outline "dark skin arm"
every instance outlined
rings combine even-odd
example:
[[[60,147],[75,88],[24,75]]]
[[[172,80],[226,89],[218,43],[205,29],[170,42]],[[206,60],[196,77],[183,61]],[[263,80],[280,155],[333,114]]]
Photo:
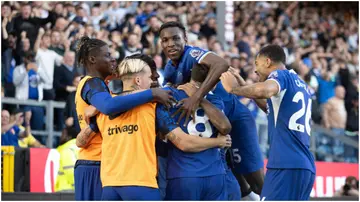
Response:
[[[202,99],[200,106],[204,109],[205,113],[209,118],[212,124],[218,129],[219,133],[224,135],[229,134],[232,128],[230,122],[223,112],[221,111],[206,99]]]
[[[219,133],[224,135],[228,134],[231,130],[231,126],[230,122],[223,112],[221,111],[215,106],[207,100],[203,98],[200,103],[200,106],[204,109],[205,113],[209,118],[211,122],[219,131]],[[198,88],[197,85],[199,84],[195,84],[190,82],[185,84],[178,87],[179,90],[183,90],[189,97],[193,96],[196,92]],[[189,122],[187,118],[184,123],[185,125]],[[176,110],[175,115],[180,112],[180,108],[177,112]],[[180,104],[184,101],[182,100],[178,103]]]
[[[194,118],[194,114],[195,110],[199,105],[202,98],[214,87],[219,80],[220,77],[222,73],[227,71],[229,67],[227,61],[220,57],[212,53],[210,53],[204,57],[201,61],[201,65],[202,64],[210,68],[207,76],[206,78],[198,90],[194,95],[190,97],[185,99],[181,108],[182,112],[179,118],[180,119],[184,117],[186,114],[186,119],[187,121],[189,117],[192,112]]]

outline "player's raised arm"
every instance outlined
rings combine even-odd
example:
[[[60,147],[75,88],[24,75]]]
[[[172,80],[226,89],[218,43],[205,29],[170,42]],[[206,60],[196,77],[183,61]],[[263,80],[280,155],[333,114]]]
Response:
[[[171,117],[168,111],[166,111],[163,105],[158,105],[156,109],[156,120],[157,130],[162,134],[166,134],[165,136],[179,149],[185,152],[200,152],[206,150],[210,148],[218,147],[222,148],[231,146],[231,136],[224,136],[220,135],[216,138],[202,138],[197,136],[189,135],[183,131],[180,127],[177,126],[175,122]]]
[[[223,73],[220,79],[226,91],[234,94],[243,96],[248,98],[259,99],[267,99],[279,94],[281,90],[286,89],[286,83],[285,78],[281,70],[285,70],[286,57],[282,48],[278,46],[269,45],[269,46],[262,48],[257,55],[255,61],[256,70],[255,72],[259,77],[259,83],[254,84],[246,86],[239,86],[236,80],[234,75],[230,71]],[[266,111],[265,101],[261,101],[257,100],[257,104],[264,110]]]
[[[200,87],[197,93],[199,97],[203,97],[204,96],[217,84],[222,73],[226,72],[228,70],[229,66],[226,60],[213,53],[210,52],[205,56],[203,58],[200,62],[200,64],[202,64],[209,68],[209,72],[206,78]]]
[[[220,78],[225,90],[229,93],[254,99],[267,99],[279,93],[279,86],[277,82],[273,80],[268,80],[264,82],[261,82],[245,86],[240,86],[236,85],[238,84],[234,75],[230,72],[226,72],[222,74],[221,78]]]
[[[264,82],[257,83],[245,86],[238,86],[236,85],[237,83],[234,76],[229,72],[225,72],[221,77],[221,81],[223,85],[225,90],[229,93],[254,99],[258,106],[265,112],[267,111],[266,100],[264,100],[270,98],[273,96],[278,94],[280,88],[277,82],[273,80],[268,80]]]
[[[203,59],[200,60],[200,64],[202,64],[208,67],[209,71],[206,78],[202,83],[200,87],[196,93],[191,97],[184,101],[184,103],[182,108],[186,114],[187,119],[189,117],[191,112],[194,112],[195,108],[200,104],[201,98],[205,96],[218,82],[220,77],[222,73],[227,71],[229,67],[229,66],[226,61],[222,58],[213,53],[210,52],[204,56]]]

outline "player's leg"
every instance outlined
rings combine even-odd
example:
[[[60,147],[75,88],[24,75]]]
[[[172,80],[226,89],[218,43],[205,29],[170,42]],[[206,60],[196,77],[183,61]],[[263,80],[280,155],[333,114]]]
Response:
[[[303,169],[268,169],[265,178],[263,189],[261,195],[261,200],[309,200],[310,196],[311,189],[314,183],[315,175],[311,171]],[[299,183],[293,183],[297,181]]]
[[[250,186],[253,191],[257,194],[260,195],[264,182],[264,172],[263,168],[262,168],[257,171],[247,174],[244,175],[245,178],[247,182]]]
[[[228,200],[227,186],[226,183],[226,174],[222,174],[224,175],[217,175],[213,176],[205,177],[202,178],[202,187],[203,187],[200,200],[211,201],[219,201]]]
[[[310,198],[311,191],[313,187],[315,179],[315,174],[311,172],[308,170],[303,170],[299,169],[301,173],[299,177],[297,178],[301,179],[299,178],[303,179],[302,183],[299,183],[303,185],[303,186],[301,190],[302,194],[299,199],[300,200],[309,200]]]
[[[265,200],[279,200],[288,198],[288,196],[284,196],[288,194],[289,186],[291,187],[293,185],[286,184],[285,180],[288,180],[288,178],[285,179],[284,174],[284,169],[268,169],[266,173],[263,188],[261,192],[260,199],[260,200],[264,201]],[[296,184],[293,180],[292,184]]]
[[[88,191],[88,186],[83,186],[84,184],[85,175],[86,169],[84,165],[77,165],[79,166],[75,166],[74,173],[74,180],[75,196],[75,200],[78,201],[86,200],[88,199],[84,196],[88,195],[89,189]]]
[[[238,182],[240,186],[241,196],[242,197],[241,200],[246,201],[258,201],[260,200],[260,196],[252,191],[251,187],[250,186],[247,182],[244,176],[243,176],[239,174],[234,174],[234,175]]]
[[[100,165],[86,164],[75,165],[74,177],[75,179],[75,200],[100,200],[102,195],[102,186],[100,176]],[[86,163],[86,160],[82,162]]]
[[[227,200],[232,201],[236,201],[241,200],[241,195],[240,186],[237,180],[231,170],[232,169],[228,169],[227,171],[226,178],[226,184],[227,188],[228,198]]]
[[[201,198],[201,192],[203,183],[202,182],[202,178],[175,178],[177,179],[172,179],[168,180],[168,181],[166,189],[166,196],[165,200],[200,200]]]
[[[141,186],[124,186],[120,187],[117,187],[116,190],[117,192],[124,201],[130,201],[134,200],[139,201],[160,201],[161,199],[160,192],[158,188],[145,187]]]
[[[104,187],[103,189],[102,196],[101,200],[104,201],[110,201],[123,200],[119,194],[117,189],[120,187],[114,187],[108,186],[110,187]]]
[[[249,115],[248,116],[244,115],[237,120],[232,120],[232,130],[231,134],[232,138],[232,151],[234,167],[233,168],[233,172],[236,176],[243,175],[253,191],[257,194],[260,194],[264,181],[264,175],[263,168],[264,166],[262,154],[259,146],[255,120]],[[247,187],[242,187],[242,183],[240,187],[245,188]]]

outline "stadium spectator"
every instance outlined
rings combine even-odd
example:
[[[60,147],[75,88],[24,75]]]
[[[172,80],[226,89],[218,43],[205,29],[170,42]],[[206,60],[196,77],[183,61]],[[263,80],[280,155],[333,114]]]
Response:
[[[45,34],[45,29],[41,28],[40,27],[38,36],[34,47],[34,51],[36,52],[36,62],[40,69],[43,69],[48,77],[44,84],[43,96],[44,100],[54,100],[55,98],[55,92],[53,88],[54,74],[55,64],[60,65],[63,59],[63,57],[58,54],[54,51],[49,49],[51,44],[51,39],[49,34]],[[69,51],[69,47],[65,47],[65,51]]]
[[[80,132],[80,128],[76,111],[75,98],[76,91],[74,91],[70,93],[67,98],[65,107],[64,111],[65,125],[67,127],[75,127],[75,128],[78,134]],[[75,76],[73,80],[73,84],[71,84],[77,88],[78,85],[81,78],[81,76]]]
[[[55,99],[57,101],[66,101],[66,100],[70,93],[75,92],[77,87],[73,85],[73,81],[76,73],[76,69],[74,67],[75,57],[75,53],[71,51],[69,51],[64,54],[63,62],[61,66],[56,66],[55,68],[54,79],[54,83],[53,83],[56,94]],[[64,115],[64,109],[55,109],[55,118],[56,130],[61,131],[63,130],[65,120]]]
[[[216,26],[217,26],[216,23],[216,19],[214,18],[210,18],[206,21],[208,22],[202,26],[201,25],[200,31],[203,35],[209,39],[212,36],[216,36],[217,31],[215,30],[217,29]]]
[[[142,12],[142,13],[137,16],[136,20],[136,24],[140,25],[141,28],[144,28],[146,25],[146,20],[150,17],[156,15],[156,12],[154,10],[154,4],[151,2],[145,2],[143,8],[141,8]]]
[[[24,116],[24,111],[22,110],[16,110],[11,116],[12,120],[16,118],[16,114],[21,114],[20,116],[23,123],[16,125],[19,127],[20,131],[27,131],[28,136],[19,137],[18,140],[19,147],[24,148],[33,147],[44,148],[45,146],[43,145],[31,134],[30,119],[29,117],[25,117],[25,119],[23,118]]]
[[[146,27],[143,29],[144,31],[141,38],[141,44],[143,45],[144,51],[146,54],[151,55],[160,54],[161,50],[159,46],[157,45],[159,40],[159,31],[158,33],[161,24],[157,16],[152,16],[147,19],[147,27]]]
[[[346,120],[347,116],[347,112],[345,108],[345,104],[344,100],[345,94],[345,90],[343,86],[340,85],[336,87],[335,92],[335,97],[329,99],[327,103],[324,106],[323,116],[324,124],[325,128],[330,129],[337,135],[340,136],[344,136],[345,134]],[[344,147],[343,143],[336,139],[335,138],[333,150],[334,155],[343,157],[344,152]]]
[[[3,109],[1,112],[1,145],[4,146],[13,146],[18,147],[19,145],[19,138],[22,138],[27,136],[29,131],[24,130],[22,130],[17,126],[20,125],[24,122],[24,118],[23,113],[16,113],[16,114],[13,119],[10,119],[10,114],[7,110]]]
[[[25,53],[24,63],[16,67],[14,71],[14,75],[13,81],[16,88],[16,93],[15,97],[20,100],[30,100],[43,101],[43,86],[49,79],[44,69],[38,66],[35,62],[35,55],[33,51],[29,51]],[[44,122],[43,123],[45,113],[43,108],[38,106],[34,106],[28,105],[30,106],[21,106],[26,111],[25,115],[27,119],[31,119],[31,128],[35,130],[42,130]]]
[[[69,94],[72,92],[76,91],[76,87],[74,86],[73,85],[73,80],[75,76],[76,72],[75,68],[74,67],[75,57],[75,53],[71,51],[69,51],[65,53],[61,66],[55,67],[54,80],[54,87],[56,91],[56,96],[55,100],[60,101],[65,101]]]
[[[345,181],[345,185],[339,190],[335,193],[335,196],[339,197],[342,196],[359,196],[359,181],[355,178],[357,177],[352,176],[348,176]]]
[[[33,48],[38,35],[39,28],[54,20],[54,14],[50,11],[49,10],[47,18],[43,18],[35,17],[33,12],[32,14],[32,5],[29,3],[22,3],[20,12],[21,14],[15,17],[14,17],[13,21],[14,25],[13,29],[17,35],[18,40],[17,41],[17,45],[19,45],[20,41],[20,34],[24,31],[26,32],[29,39],[31,48]],[[18,49],[21,46],[17,46]]]
[[[13,49],[15,49],[16,39],[16,35],[10,35],[9,37],[9,32],[10,32],[12,28],[11,19],[11,6],[7,3],[2,4],[1,15],[2,21],[1,25],[2,25],[1,39],[2,47],[1,45],[2,55],[1,53],[2,58],[1,62],[2,68],[2,76],[1,81],[4,85],[5,81],[7,83],[11,83],[11,81],[7,81],[6,77],[9,73],[10,69]]]
[[[54,51],[59,55],[64,56],[65,50],[65,46],[63,44],[63,40],[64,40],[62,36],[60,35],[62,35],[59,31],[55,30],[54,29],[51,33],[51,44],[49,48],[49,50],[53,50]]]
[[[139,37],[136,33],[130,33],[128,36],[127,42],[125,48],[125,57],[135,54],[143,53],[142,52],[142,46],[140,42]]]

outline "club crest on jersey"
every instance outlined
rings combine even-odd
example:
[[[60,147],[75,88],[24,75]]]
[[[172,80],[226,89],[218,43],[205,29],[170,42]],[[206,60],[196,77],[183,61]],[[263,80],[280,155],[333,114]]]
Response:
[[[200,50],[194,50],[196,49],[190,51],[190,55],[194,58],[195,58],[201,55],[202,53],[202,51]]]

